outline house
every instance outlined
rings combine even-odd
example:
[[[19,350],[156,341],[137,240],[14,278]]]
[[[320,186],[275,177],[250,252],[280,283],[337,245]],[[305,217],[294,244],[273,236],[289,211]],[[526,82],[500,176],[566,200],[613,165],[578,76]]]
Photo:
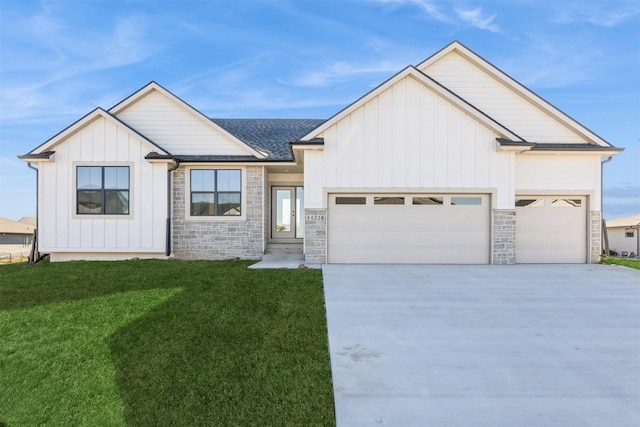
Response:
[[[212,259],[260,259],[269,243],[300,242],[307,263],[458,263],[462,264],[573,263],[597,262],[601,251],[601,162],[620,151],[460,43],[455,41],[415,66],[408,66],[328,119],[211,119],[153,81],[108,110],[97,108],[21,158],[38,169],[39,251],[51,254],[51,260],[145,258]]]
[[[610,221],[606,221],[607,232],[610,250],[619,256],[632,257],[640,255],[640,214],[630,216],[616,219]]]
[[[29,224],[0,217],[0,245],[20,245],[27,246],[31,244],[35,227]]]
[[[36,218],[34,217],[23,217],[19,219],[18,222],[25,224],[30,225],[35,227],[37,225]]]

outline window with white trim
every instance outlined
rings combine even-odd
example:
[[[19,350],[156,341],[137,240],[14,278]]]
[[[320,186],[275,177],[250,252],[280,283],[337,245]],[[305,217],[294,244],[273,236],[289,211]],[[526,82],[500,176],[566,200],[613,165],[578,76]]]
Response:
[[[237,169],[192,169],[190,172],[190,216],[241,216],[242,184],[242,177],[241,170]]]
[[[76,212],[80,215],[129,215],[130,195],[130,170],[128,166],[77,166],[76,172]]]

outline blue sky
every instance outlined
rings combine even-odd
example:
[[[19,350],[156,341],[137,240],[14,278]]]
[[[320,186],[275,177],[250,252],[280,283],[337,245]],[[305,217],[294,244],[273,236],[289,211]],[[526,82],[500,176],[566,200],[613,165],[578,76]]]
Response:
[[[109,108],[153,79],[210,117],[293,118],[328,118],[409,64],[417,64],[455,39],[461,42],[614,145],[627,149],[605,165],[605,216],[610,219],[640,213],[640,3],[636,0],[507,0],[480,1],[474,0],[354,0],[172,1],[166,0],[56,1],[0,0],[0,216],[14,219],[35,215],[35,173],[15,157],[30,151],[96,107]]]

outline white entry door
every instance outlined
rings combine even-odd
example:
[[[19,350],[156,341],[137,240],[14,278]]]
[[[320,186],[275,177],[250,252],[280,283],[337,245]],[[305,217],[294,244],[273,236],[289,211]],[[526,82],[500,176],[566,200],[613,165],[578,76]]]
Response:
[[[303,237],[304,233],[303,213],[304,197],[303,187],[291,186],[293,187],[273,187],[272,192],[272,239],[298,239]]]

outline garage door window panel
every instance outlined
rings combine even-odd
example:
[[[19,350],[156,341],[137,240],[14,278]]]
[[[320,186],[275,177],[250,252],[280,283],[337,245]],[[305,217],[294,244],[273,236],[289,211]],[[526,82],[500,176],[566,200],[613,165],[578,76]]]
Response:
[[[451,196],[451,205],[458,206],[482,206],[482,197],[468,196]]]
[[[553,199],[552,204],[551,202],[552,207],[569,208],[580,208],[582,205],[582,200],[580,199]]]
[[[519,208],[539,208],[544,207],[544,199],[516,199],[515,202],[515,206]]]
[[[405,198],[403,197],[374,197],[374,204],[377,205],[404,205],[405,203]]]
[[[366,197],[336,197],[335,200],[336,205],[366,205]]]
[[[438,206],[442,206],[444,202],[444,198],[442,197],[428,196],[424,197],[413,197],[412,200],[412,204],[415,205],[423,205]]]

